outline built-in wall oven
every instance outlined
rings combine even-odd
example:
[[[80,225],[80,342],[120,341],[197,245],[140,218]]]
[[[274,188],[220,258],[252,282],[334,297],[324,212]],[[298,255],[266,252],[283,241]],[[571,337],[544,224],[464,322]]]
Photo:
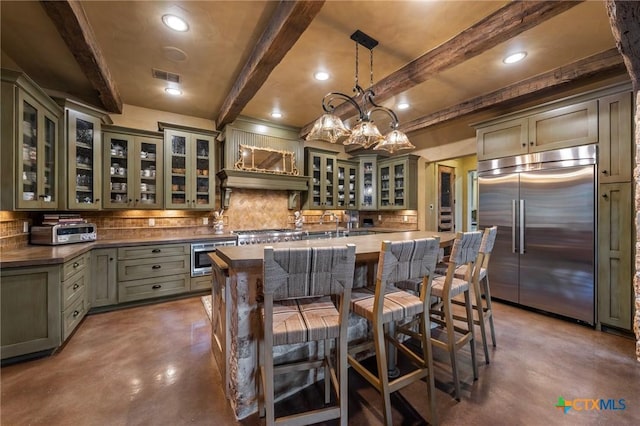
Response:
[[[212,252],[216,251],[217,247],[224,246],[233,246],[237,245],[237,240],[235,237],[232,239],[225,240],[205,241],[191,244],[191,276],[193,277],[211,274],[212,272],[212,265],[211,260],[208,254]]]

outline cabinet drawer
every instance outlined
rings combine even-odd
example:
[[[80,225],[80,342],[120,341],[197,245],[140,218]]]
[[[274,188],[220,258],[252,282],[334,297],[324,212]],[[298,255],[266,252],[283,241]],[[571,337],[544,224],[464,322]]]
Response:
[[[89,259],[90,253],[86,253],[73,259],[63,264],[63,274],[62,279],[63,281],[67,279],[77,272],[86,268],[87,264],[89,263]]]
[[[160,256],[186,255],[190,254],[190,244],[176,244],[174,245],[156,245],[146,246],[124,247],[118,248],[118,259],[126,260],[127,259],[156,258]]]
[[[118,291],[118,303],[145,299],[186,292],[189,288],[189,274],[170,276],[157,279],[152,278],[120,283]]]
[[[80,297],[84,297],[86,290],[86,285],[85,285],[87,273],[86,271],[81,271],[66,280],[62,282],[62,291],[63,309],[68,308],[73,302],[78,295],[83,295]]]
[[[87,311],[86,301],[84,297],[78,297],[71,305],[71,306],[63,311],[63,316],[62,323],[63,329],[63,340],[66,340],[85,315]]]
[[[139,259],[123,260],[118,262],[118,281],[125,281],[148,278],[180,274],[190,272],[190,255],[179,256],[157,257],[145,259]]]
[[[199,277],[192,277],[191,280],[190,287],[191,291],[202,290],[211,290],[212,284],[212,275],[206,275]]]

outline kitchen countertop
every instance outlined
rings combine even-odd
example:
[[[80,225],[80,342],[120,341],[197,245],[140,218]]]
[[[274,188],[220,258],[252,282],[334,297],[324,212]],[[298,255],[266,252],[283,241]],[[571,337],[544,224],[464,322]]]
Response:
[[[102,248],[113,248],[130,246],[177,243],[176,244],[218,240],[222,241],[234,238],[236,237],[228,233],[224,234],[215,234],[193,235],[186,237],[155,237],[122,239],[100,240],[93,242],[68,244],[55,246],[33,245],[28,245],[24,247],[13,249],[3,249],[0,254],[0,268],[21,267],[28,266],[61,264],[93,249]]]
[[[401,232],[384,233],[326,239],[318,239],[291,241],[286,243],[287,247],[322,247],[344,245],[351,243],[356,244],[356,257],[357,261],[366,260],[373,260],[377,259],[382,241],[396,241],[431,237],[436,236],[440,237],[440,246],[449,246],[455,238],[456,233],[429,231],[405,231]],[[244,246],[227,246],[218,248],[215,254],[232,268],[241,268],[261,264],[263,260],[264,247],[272,245],[276,247],[284,243],[270,243]]]

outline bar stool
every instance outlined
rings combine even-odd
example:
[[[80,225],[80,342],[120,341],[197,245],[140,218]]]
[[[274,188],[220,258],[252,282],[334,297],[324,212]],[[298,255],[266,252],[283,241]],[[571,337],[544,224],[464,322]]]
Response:
[[[455,278],[455,269],[462,265],[467,265],[467,271],[473,271],[474,263],[477,259],[482,237],[482,232],[458,232],[448,260],[446,275],[435,276],[429,283],[431,289],[427,293],[440,299],[439,303],[430,310],[431,321],[445,328],[447,341],[434,338],[432,333],[431,341],[432,345],[448,351],[451,359],[453,380],[455,388],[455,398],[460,401],[460,387],[458,375],[458,366],[456,352],[469,342],[470,346],[474,381],[478,378],[476,358],[472,308],[470,294],[470,285],[471,277],[468,273],[464,279]],[[452,307],[452,298],[462,294],[465,301],[467,329],[457,326],[454,322]],[[456,331],[461,336],[456,338]]]
[[[497,233],[497,225],[484,230],[477,261],[475,263],[475,269],[472,275],[472,282],[475,301],[472,305],[473,310],[477,313],[477,319],[474,315],[474,324],[480,326],[482,340],[485,356],[486,363],[489,364],[490,360],[486,334],[486,321],[489,321],[492,343],[496,348],[496,342],[490,291],[488,272],[488,267],[490,256],[494,246]],[[456,268],[455,275],[456,278],[464,279],[467,275],[467,265],[463,265]],[[452,303],[463,306],[464,302],[454,299]],[[454,315],[454,319],[462,319],[457,316]]]
[[[264,252],[263,282],[264,301],[262,312],[263,341],[260,350],[260,383],[264,398],[264,405],[259,397],[259,409],[261,416],[266,411],[266,424],[302,425],[340,418],[340,425],[347,425],[347,409],[348,405],[347,388],[347,332],[350,296],[353,283],[355,260],[355,244],[339,247],[313,248],[281,248],[265,247]],[[274,379],[276,375],[321,368],[324,367],[325,389],[325,405],[330,403],[332,384],[337,398],[336,404],[305,412],[275,418],[275,390]],[[321,358],[274,365],[273,346],[314,342],[324,342],[322,355],[318,354]],[[330,341],[335,339],[335,360],[331,359]],[[336,307],[330,295],[337,301]]]
[[[431,342],[427,334],[430,328],[428,309],[430,283],[438,256],[439,238],[424,239],[394,242],[384,241],[380,250],[375,287],[353,289],[351,307],[352,312],[372,322],[373,342],[377,364],[377,374],[373,373],[357,360],[355,355],[371,348],[371,342],[350,346],[348,360],[351,366],[381,393],[383,400],[384,420],[387,425],[392,425],[390,394],[416,381],[428,378],[428,391],[432,423],[436,423],[435,392],[431,351]],[[394,323],[410,319],[419,316],[419,332],[413,332],[409,335],[420,339],[421,353],[411,349],[392,332]],[[406,356],[413,365],[414,369],[390,381],[388,374],[389,345],[385,341],[391,343],[391,347]],[[417,296],[394,287],[389,283],[410,279],[414,275],[421,276],[423,281],[423,291]],[[395,332],[405,334],[410,332],[399,327]]]

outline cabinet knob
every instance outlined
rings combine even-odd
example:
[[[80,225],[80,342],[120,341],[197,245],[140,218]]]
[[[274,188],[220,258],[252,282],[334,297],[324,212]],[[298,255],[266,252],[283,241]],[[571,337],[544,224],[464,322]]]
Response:
[[[73,267],[74,268],[76,268],[80,266],[78,262],[74,262]]]
[[[139,199],[135,199],[135,200],[136,205],[139,201]]]
[[[132,199],[129,198],[128,201],[130,204],[132,201]]]
[[[605,199],[609,198],[608,197],[608,196],[606,193],[601,196]]]
[[[606,170],[602,170],[602,172],[600,172],[604,175],[607,175],[608,173],[608,171]]]
[[[152,289],[160,289],[162,286],[158,284],[154,285],[153,284]]]
[[[110,256],[109,261],[113,261],[115,259],[111,257]]]
[[[532,146],[534,145],[534,142],[532,141],[530,141],[529,145]]]
[[[75,285],[74,283],[73,290],[77,290],[79,288],[79,284],[76,283]]]
[[[155,269],[160,269],[161,267],[161,265],[154,265],[153,264],[152,269],[157,270]]]
[[[78,316],[80,313],[78,310],[74,310],[73,315],[74,318]]]
[[[100,201],[99,197],[98,199],[97,197],[95,200],[95,203],[99,203]]]

